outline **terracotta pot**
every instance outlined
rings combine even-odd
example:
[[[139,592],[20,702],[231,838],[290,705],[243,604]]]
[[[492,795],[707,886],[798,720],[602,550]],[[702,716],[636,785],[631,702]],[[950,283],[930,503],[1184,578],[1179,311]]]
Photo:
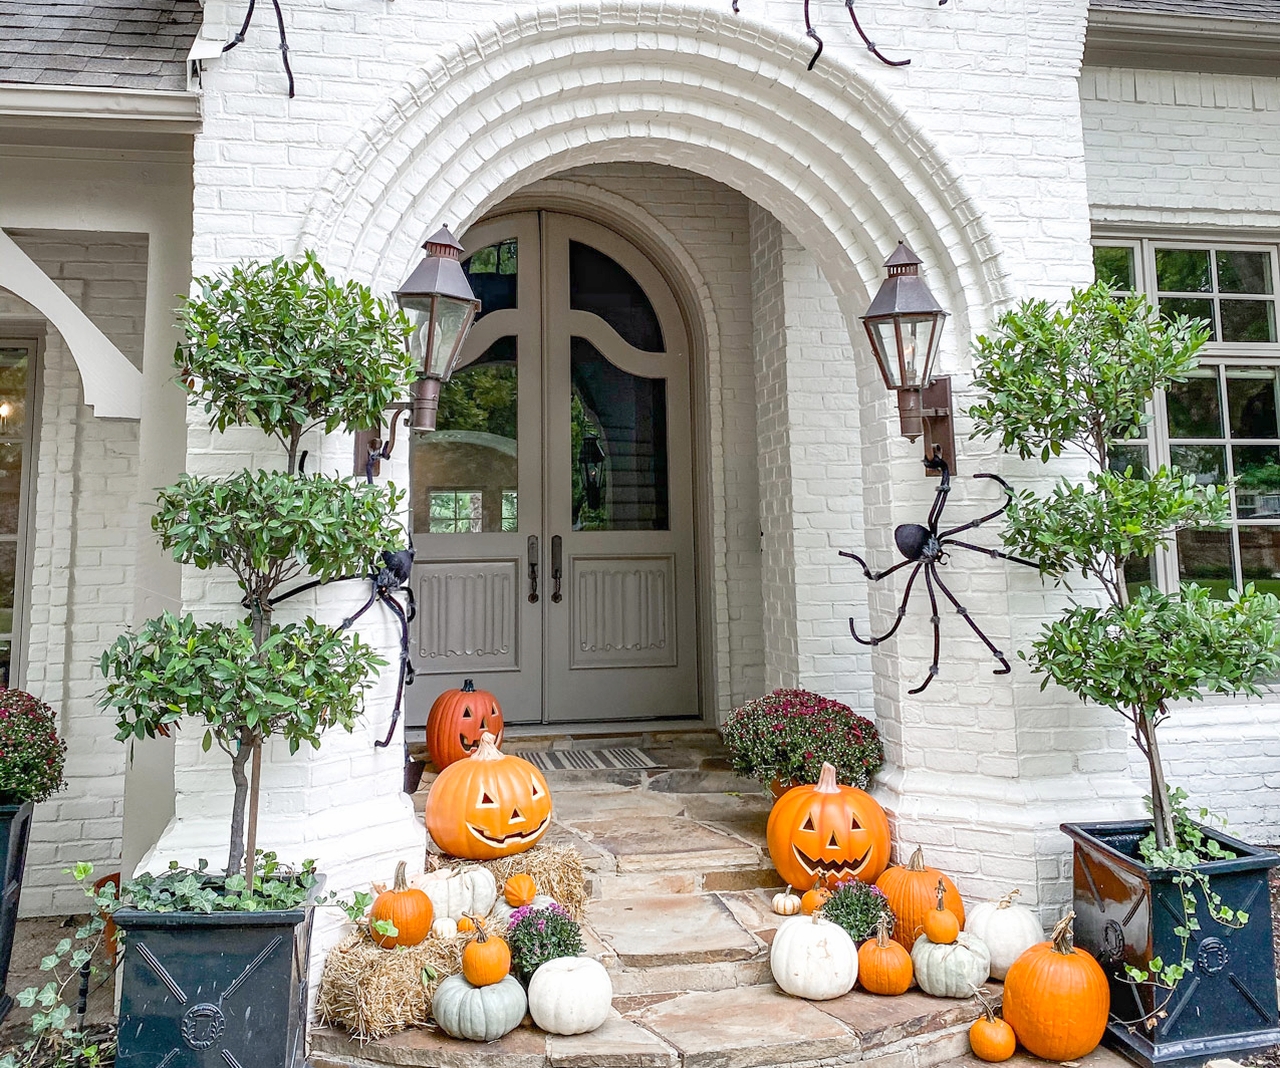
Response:
[[[768,788],[772,794],[775,801],[788,791],[793,788],[796,784],[790,780],[785,782],[775,777],[769,784]]]

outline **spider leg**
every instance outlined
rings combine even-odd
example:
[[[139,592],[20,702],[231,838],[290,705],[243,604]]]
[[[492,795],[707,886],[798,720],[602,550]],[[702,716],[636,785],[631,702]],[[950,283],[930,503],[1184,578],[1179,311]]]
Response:
[[[940,620],[936,595],[934,590],[935,566],[934,562],[925,562],[925,571],[926,585],[932,610],[931,621],[933,632],[933,652],[932,661],[926,679],[917,687],[907,692],[912,695],[918,694],[924,691],[938,673],[938,664],[940,653]],[[941,587],[941,578],[937,582]]]
[[[971,529],[976,528],[1002,515],[1008,508],[1012,500],[1014,491],[1010,485],[999,476],[988,473],[977,473],[972,477],[990,479],[996,481],[1006,492],[1006,500],[1002,506],[990,513],[967,523],[942,532],[938,536],[942,538]]]
[[[401,626],[401,650],[396,699],[391,720],[386,737],[380,742],[375,741],[375,748],[384,748],[389,746],[401,714],[405,685],[412,680],[413,670],[409,660],[409,637],[408,620],[402,607],[388,592],[380,590],[375,594],[392,612],[397,618]]]
[[[859,637],[856,631],[855,622],[852,618],[848,619],[853,639],[860,644],[873,647],[893,636],[903,621],[908,605],[913,585],[922,567],[926,565],[926,561],[917,561],[915,570],[913,570],[907,582],[901,604],[897,611],[897,618],[889,630],[883,635],[866,639]],[[893,570],[912,562],[907,560],[902,564],[896,566]]]
[[[370,595],[369,599],[355,612],[340,623],[338,629],[343,630],[348,629],[370,609],[379,595],[380,589],[375,583],[373,591]]]
[[[810,17],[810,0],[804,0],[803,10],[806,29],[806,36],[816,42],[817,47],[806,68],[811,71],[824,50],[824,43],[814,29]]]
[[[1011,667],[1003,652],[996,647],[971,617],[968,611],[958,600],[945,585],[940,576],[938,576],[938,586],[959,614],[973,631],[982,641],[993,655],[1001,664],[1001,668],[994,671],[995,675],[1002,675],[1010,673]]]
[[[889,575],[914,562],[908,558],[881,572],[877,573],[871,572],[865,561],[859,555],[841,550],[838,555],[855,560],[862,568],[867,579],[871,581],[879,581]]]
[[[931,460],[926,460],[925,464],[928,468],[942,471],[941,480],[935,492],[935,500],[931,508],[926,525],[932,534],[938,536],[937,525],[941,518],[951,488],[949,468],[940,456],[940,449],[935,445],[935,457]]]
[[[1000,551],[983,547],[960,540],[947,537],[940,540],[940,544],[946,546],[953,545],[961,547],[995,558],[1003,559],[1039,569],[1039,565],[1032,561]]]

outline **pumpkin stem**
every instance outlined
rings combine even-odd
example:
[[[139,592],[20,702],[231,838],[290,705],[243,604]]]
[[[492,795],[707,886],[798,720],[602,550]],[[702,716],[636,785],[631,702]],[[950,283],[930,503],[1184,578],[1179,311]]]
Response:
[[[818,782],[815,787],[816,792],[831,794],[839,793],[839,788],[836,776],[836,769],[829,763],[823,763]]]
[[[1015,888],[1008,893],[1002,896],[997,903],[997,909],[1006,909],[1010,907],[1014,904],[1014,899],[1021,894],[1021,889]]]
[[[481,735],[476,749],[472,753],[470,759],[475,760],[492,761],[504,759],[504,754],[497,748],[495,736],[489,731],[484,731]]]
[[[877,926],[876,943],[879,948],[885,948],[889,943],[890,939],[888,927],[888,916],[882,911],[879,917]]]
[[[468,678],[465,679],[461,688],[461,692],[471,693],[475,691],[474,683],[472,679]]]
[[[922,847],[917,846],[910,859],[907,865],[907,870],[917,872],[926,870],[926,866],[924,860]]]
[[[990,998],[989,992],[984,988],[978,988],[974,987],[973,992],[974,998],[978,1001],[988,1021],[995,1023],[996,1019],[994,1013],[994,1006]]]
[[[1074,911],[1070,911],[1061,918],[1054,927],[1050,937],[1053,951],[1063,955],[1070,956],[1074,954],[1073,933],[1073,922],[1075,915]]]
[[[393,885],[393,892],[402,892],[407,891],[408,887],[406,877],[406,861],[400,861],[397,865]]]
[[[945,911],[945,887],[943,879],[940,877],[937,884],[936,895],[936,899],[937,903],[936,907],[937,911]]]

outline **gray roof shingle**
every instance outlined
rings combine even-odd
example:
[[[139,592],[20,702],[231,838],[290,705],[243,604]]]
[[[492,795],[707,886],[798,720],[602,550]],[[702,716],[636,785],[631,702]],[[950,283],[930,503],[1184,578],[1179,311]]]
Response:
[[[1094,10],[1109,10],[1168,15],[1178,15],[1262,21],[1280,21],[1280,0],[1091,0],[1090,7]]]
[[[186,90],[185,58],[200,26],[200,0],[0,0],[0,83]]]

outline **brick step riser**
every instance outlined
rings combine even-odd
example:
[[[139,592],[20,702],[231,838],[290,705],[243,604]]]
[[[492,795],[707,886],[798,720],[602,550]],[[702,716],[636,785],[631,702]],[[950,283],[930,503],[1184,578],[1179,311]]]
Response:
[[[782,889],[782,881],[774,869],[756,863],[720,868],[707,866],[700,870],[642,872],[593,873],[588,878],[588,893],[593,900],[612,900],[628,897],[642,897],[655,894],[691,894],[721,891],[751,890],[758,887]]]
[[[612,982],[615,997],[655,994],[667,994],[716,991],[772,982],[768,958],[765,954],[757,959],[741,961],[687,964],[675,964],[638,968],[628,968],[615,959],[604,961]]]

